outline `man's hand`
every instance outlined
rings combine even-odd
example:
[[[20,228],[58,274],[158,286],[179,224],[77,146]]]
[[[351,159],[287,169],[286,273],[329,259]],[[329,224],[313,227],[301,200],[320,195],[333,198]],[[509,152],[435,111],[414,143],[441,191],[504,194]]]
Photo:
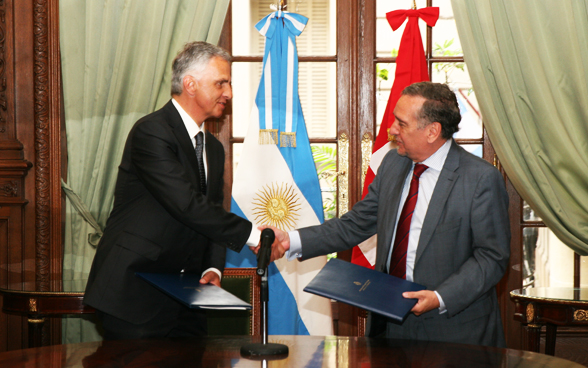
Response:
[[[208,271],[200,280],[200,284],[212,284],[216,286],[221,287],[220,279],[217,273],[212,271]]]
[[[273,230],[275,235],[275,239],[271,251],[270,262],[272,262],[283,257],[285,253],[290,247],[290,241],[288,233],[277,228],[272,226],[263,225],[257,228],[261,231],[264,229],[269,228]],[[250,247],[252,252],[257,255],[259,251],[260,245],[259,243],[256,247]]]
[[[436,308],[439,308],[440,304],[437,296],[434,291],[426,290],[423,290],[415,292],[405,292],[402,294],[404,298],[411,299],[418,299],[417,303],[411,310],[414,314],[418,316]]]

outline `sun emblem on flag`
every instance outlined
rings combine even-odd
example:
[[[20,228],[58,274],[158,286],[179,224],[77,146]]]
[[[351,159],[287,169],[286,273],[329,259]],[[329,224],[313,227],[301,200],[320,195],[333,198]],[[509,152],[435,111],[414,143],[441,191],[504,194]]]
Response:
[[[257,192],[253,200],[254,209],[253,213],[256,217],[256,221],[260,224],[274,226],[282,230],[289,230],[294,229],[299,216],[298,212],[300,209],[299,199],[293,187],[286,183],[278,184],[273,182],[270,186],[266,186]]]

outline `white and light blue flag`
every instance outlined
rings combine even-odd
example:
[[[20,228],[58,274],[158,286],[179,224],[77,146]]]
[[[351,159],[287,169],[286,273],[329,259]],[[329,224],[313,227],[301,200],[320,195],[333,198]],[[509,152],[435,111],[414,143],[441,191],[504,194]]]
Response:
[[[308,19],[302,15],[281,11],[277,11],[268,15],[256,25],[257,30],[266,37],[262,75],[250,118],[250,124],[244,143],[241,157],[234,175],[231,211],[257,224],[268,224],[286,231],[322,223],[323,217],[321,193],[298,93],[298,61],[295,38],[303,31]],[[302,262],[295,261],[289,262],[283,258],[271,264],[268,268],[269,297],[268,308],[268,333],[272,335],[310,334],[315,335],[332,335],[331,309],[329,299],[303,292],[303,289],[326,263],[326,257],[318,257]],[[228,249],[226,267],[256,267],[257,262],[254,254],[245,248],[240,254]]]

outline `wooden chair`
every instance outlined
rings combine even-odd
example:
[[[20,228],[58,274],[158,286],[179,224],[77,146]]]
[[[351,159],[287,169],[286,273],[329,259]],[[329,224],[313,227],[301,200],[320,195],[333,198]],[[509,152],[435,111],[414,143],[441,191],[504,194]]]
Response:
[[[208,334],[211,336],[228,335],[261,335],[261,310],[260,293],[261,281],[256,272],[256,268],[225,268],[221,284],[222,288],[228,291],[236,296],[252,305],[252,310],[208,310]]]

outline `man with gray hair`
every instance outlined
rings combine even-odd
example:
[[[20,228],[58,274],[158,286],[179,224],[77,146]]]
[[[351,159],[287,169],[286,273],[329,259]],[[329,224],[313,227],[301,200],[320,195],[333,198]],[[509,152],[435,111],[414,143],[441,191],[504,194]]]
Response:
[[[108,220],[91,268],[85,294],[84,303],[95,308],[105,331],[104,339],[129,339],[163,337],[196,336],[207,334],[205,313],[185,307],[135,276],[135,272],[170,273],[184,272],[201,275],[200,283],[211,283],[218,286],[224,268],[226,247],[239,252],[245,243],[255,245],[259,240],[259,232],[250,222],[223,209],[223,175],[225,160],[223,146],[214,136],[205,130],[205,121],[210,118],[220,118],[232,95],[230,56],[225,50],[204,42],[191,42],[177,55],[172,66],[171,99],[164,107],[138,120],[128,135],[117,177],[114,206]]]

